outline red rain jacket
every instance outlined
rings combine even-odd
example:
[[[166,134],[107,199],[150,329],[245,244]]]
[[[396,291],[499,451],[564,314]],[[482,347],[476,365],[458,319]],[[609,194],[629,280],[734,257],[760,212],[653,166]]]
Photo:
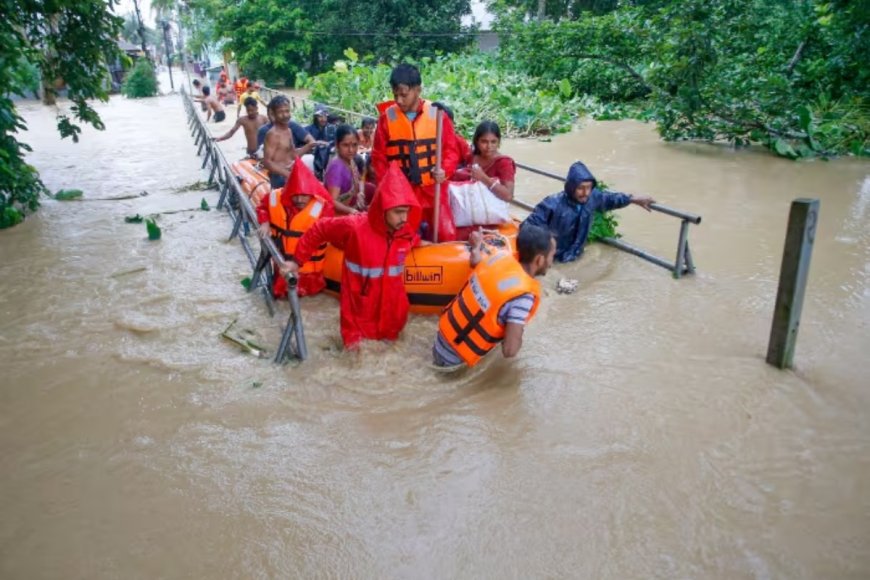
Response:
[[[419,225],[421,210],[413,189],[396,164],[392,164],[381,181],[367,213],[321,220],[317,221],[300,240],[294,258],[301,263],[308,259],[318,246],[325,241],[344,251],[340,298],[340,322],[342,338],[346,348],[354,348],[362,339],[381,340],[395,340],[407,322],[409,303],[403,280],[405,258],[412,247],[418,245],[419,239],[415,232]],[[410,206],[408,222],[395,232],[388,231],[385,219],[385,211],[398,206]]]

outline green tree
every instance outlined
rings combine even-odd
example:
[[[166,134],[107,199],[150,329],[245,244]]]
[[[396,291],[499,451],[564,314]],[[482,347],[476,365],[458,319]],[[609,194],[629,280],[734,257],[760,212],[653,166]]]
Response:
[[[140,58],[129,73],[124,81],[121,91],[124,95],[130,98],[137,98],[152,97],[158,95],[158,83],[153,65],[146,59]]]
[[[870,89],[870,21],[868,3],[819,0],[652,0],[648,2],[627,2],[602,16],[589,12],[574,20],[527,22],[508,12],[499,22],[505,33],[501,52],[505,61],[540,78],[542,83],[569,83],[575,91],[611,101],[644,99],[641,105],[656,122],[664,139],[689,139],[728,140],[737,145],[760,142],[787,158],[867,151],[870,122],[867,106]]]
[[[23,95],[32,87],[34,66],[40,71],[43,79],[58,79],[65,84],[71,104],[69,113],[58,113],[58,129],[62,137],[69,137],[77,142],[81,130],[78,123],[87,123],[99,129],[104,127],[97,113],[87,102],[92,99],[108,100],[106,62],[117,55],[116,39],[121,32],[122,20],[112,14],[113,0],[58,0],[48,3],[17,0],[1,0],[3,18],[0,22],[0,95],[0,227],[7,227],[19,221],[27,211],[35,211],[39,204],[38,196],[46,190],[36,170],[25,162],[24,155],[31,149],[17,138],[27,128],[10,98],[11,94]],[[51,95],[55,92],[55,82],[44,85],[44,91]]]
[[[383,2],[366,3],[350,0],[251,0],[244,2],[229,0],[192,0],[187,4],[214,19],[217,29],[224,33],[227,49],[231,50],[247,75],[261,77],[270,82],[292,84],[298,73],[314,74],[330,69],[334,61],[341,58],[344,49],[351,48],[380,62],[420,58],[440,52],[456,51],[466,46],[471,39],[462,26],[461,18],[470,13],[470,0],[419,0],[405,3]]]

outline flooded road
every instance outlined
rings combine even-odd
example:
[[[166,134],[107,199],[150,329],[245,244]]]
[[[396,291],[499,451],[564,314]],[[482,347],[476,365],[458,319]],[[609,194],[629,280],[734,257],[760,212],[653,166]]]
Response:
[[[137,102],[117,98],[98,108],[108,131],[84,130],[80,145],[59,140],[51,113],[36,104],[22,104],[35,164],[50,189],[81,188],[85,201],[48,201],[21,226],[0,232],[0,450],[4,483],[0,489],[0,578],[867,578],[870,574],[870,374],[863,365],[870,349],[870,164],[852,159],[795,163],[761,153],[706,145],[661,143],[652,126],[634,122],[592,123],[550,142],[506,142],[502,150],[523,162],[562,173],[578,158],[615,189],[652,195],[663,203],[704,216],[690,237],[698,275],[674,281],[666,271],[609,247],[591,246],[581,262],[556,267],[544,281],[551,290],[561,275],[582,281],[577,295],[548,293],[515,361],[495,359],[457,377],[438,376],[427,368],[436,319],[413,316],[400,341],[348,355],[339,350],[337,301],[324,295],[302,301],[311,361],[283,368],[239,353],[218,335],[234,319],[274,347],[287,310],[270,319],[260,298],[245,294],[240,282],[250,271],[224,213],[198,211],[203,196],[214,208],[217,192],[177,190],[204,179],[177,95]],[[821,211],[794,371],[778,372],[764,363],[789,202],[800,196],[821,198]],[[676,252],[678,220],[629,206],[618,214],[624,238],[669,258]],[[560,188],[557,182],[521,172],[516,195],[532,202]],[[124,224],[124,216],[189,209],[159,217],[164,239],[148,243],[143,224]],[[224,146],[228,158],[241,157],[244,144],[240,133]],[[145,192],[149,195],[121,201],[93,201]]]

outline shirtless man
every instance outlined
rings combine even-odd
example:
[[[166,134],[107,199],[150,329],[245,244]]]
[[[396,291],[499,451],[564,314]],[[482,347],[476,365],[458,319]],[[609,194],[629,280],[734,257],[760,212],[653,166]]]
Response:
[[[270,102],[269,106],[274,124],[266,134],[264,146],[264,156],[263,163],[270,174],[271,187],[275,189],[283,187],[288,177],[293,164],[297,157],[308,153],[315,147],[323,142],[313,141],[308,142],[302,147],[298,149],[294,148],[293,137],[289,125],[291,115],[289,100],[282,95],[274,97]]]
[[[215,97],[211,95],[211,89],[207,86],[202,86],[202,97],[194,97],[194,100],[205,103],[208,106],[207,117],[208,122],[211,118],[214,111],[214,122],[217,123],[221,122],[227,117],[223,105]]]
[[[251,97],[247,97],[244,102],[246,112],[246,116],[238,118],[233,127],[225,134],[215,139],[216,142],[227,140],[235,134],[239,128],[243,128],[246,139],[246,149],[249,157],[256,158],[256,153],[258,148],[257,137],[257,133],[260,127],[269,122],[266,116],[259,114],[257,100]]]

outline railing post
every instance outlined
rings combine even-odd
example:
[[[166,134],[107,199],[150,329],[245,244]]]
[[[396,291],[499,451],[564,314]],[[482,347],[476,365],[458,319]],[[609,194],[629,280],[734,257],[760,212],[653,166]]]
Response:
[[[777,294],[766,361],[780,369],[792,367],[797,336],[817,224],[820,204],[819,200],[800,198],[793,201],[790,210]]]
[[[684,272],[686,251],[687,247],[689,222],[684,219],[681,223],[675,265],[673,272],[673,277],[678,280]]]

